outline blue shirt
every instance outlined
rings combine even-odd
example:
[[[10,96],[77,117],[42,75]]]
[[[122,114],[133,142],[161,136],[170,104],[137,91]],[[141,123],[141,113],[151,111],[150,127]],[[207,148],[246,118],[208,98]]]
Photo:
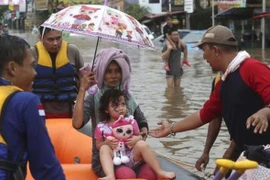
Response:
[[[25,148],[25,158],[29,162],[31,173],[34,179],[41,180],[64,180],[65,176],[62,168],[58,160],[55,155],[54,149],[48,134],[45,124],[45,116],[41,116],[39,113],[38,107],[41,103],[38,97],[32,93],[28,92],[19,92],[13,96],[7,105],[6,110],[3,117],[2,121],[2,133],[9,145],[11,152],[11,160],[16,161],[20,158],[21,150]],[[0,78],[0,86],[9,84],[9,82],[4,80]],[[1,169],[0,180],[3,175],[3,171]]]

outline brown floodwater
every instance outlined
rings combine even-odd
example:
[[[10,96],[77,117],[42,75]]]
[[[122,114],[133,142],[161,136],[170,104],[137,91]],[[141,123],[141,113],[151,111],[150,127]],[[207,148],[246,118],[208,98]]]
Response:
[[[130,56],[132,64],[132,85],[131,89],[140,105],[149,122],[150,129],[156,127],[156,123],[162,120],[179,121],[183,119],[188,115],[200,109],[208,97],[211,89],[211,83],[214,76],[209,66],[202,57],[202,52],[198,51],[190,51],[188,59],[192,65],[191,67],[184,66],[184,73],[181,84],[181,88],[176,90],[166,88],[165,72],[163,68],[164,64],[161,59],[161,52],[152,50],[141,49],[131,46],[124,45],[104,40],[99,43],[98,51],[104,48],[112,47],[121,48]],[[210,161],[204,173],[198,172],[194,167],[195,162],[200,156],[204,147],[208,125],[187,132],[179,133],[174,137],[160,138],[162,139],[149,138],[147,140],[153,149],[159,153],[175,160],[184,168],[202,177],[206,174],[211,174],[215,166],[215,159],[221,157],[229,144],[229,136],[224,123],[218,137],[210,153]],[[86,63],[90,63],[93,57],[96,44],[96,38],[85,37],[81,36],[71,36],[68,41],[77,45]],[[32,46],[37,40],[37,36],[30,33],[16,34],[24,37]],[[252,56],[261,60],[262,49],[249,49],[248,51]],[[270,51],[266,48],[264,62],[269,64],[270,60]]]

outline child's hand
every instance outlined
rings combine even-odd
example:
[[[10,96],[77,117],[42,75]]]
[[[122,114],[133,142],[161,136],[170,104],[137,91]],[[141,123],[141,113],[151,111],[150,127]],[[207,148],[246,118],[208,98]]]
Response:
[[[167,47],[170,51],[171,50],[173,49],[173,46],[169,43],[168,42]]]
[[[190,67],[191,67],[191,66],[188,60],[184,60],[183,63],[184,64]]]
[[[112,149],[116,149],[118,145],[118,140],[115,138],[111,136],[109,137],[107,137],[105,141],[105,143],[111,147]]]
[[[126,145],[127,145],[129,149],[133,147],[134,147],[134,146],[138,141],[142,140],[142,136],[140,135],[136,136],[132,136],[131,138],[127,139]]]
[[[176,50],[177,49],[175,44],[173,42],[167,41],[166,44],[168,49],[172,50]]]

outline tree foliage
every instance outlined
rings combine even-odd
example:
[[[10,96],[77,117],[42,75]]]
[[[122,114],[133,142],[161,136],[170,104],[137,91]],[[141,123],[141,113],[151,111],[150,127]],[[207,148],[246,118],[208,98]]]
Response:
[[[201,7],[201,5],[200,0],[195,0],[194,3],[195,3],[195,7],[196,11],[200,11],[204,9]]]
[[[208,4],[207,7],[211,7],[211,0],[208,0]]]
[[[190,19],[190,28],[193,29],[206,29],[212,26],[212,7],[208,7],[208,8],[201,10],[196,10],[195,13],[191,14]],[[214,8],[214,12],[216,15],[217,11],[217,6],[215,6]]]
[[[8,5],[0,5],[0,18],[1,16],[4,12],[8,10]]]
[[[125,13],[126,13],[132,16],[136,19],[139,19],[150,12],[150,9],[149,8],[144,6],[140,6],[139,4],[128,4],[126,9],[125,7]]]

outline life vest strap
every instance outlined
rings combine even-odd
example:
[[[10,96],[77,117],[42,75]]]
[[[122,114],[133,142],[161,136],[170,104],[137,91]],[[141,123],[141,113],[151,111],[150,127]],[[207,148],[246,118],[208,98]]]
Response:
[[[76,88],[71,89],[73,90],[62,90],[58,89],[58,90],[51,89],[46,91],[47,92],[38,90],[33,90],[33,94],[34,93],[38,95],[44,95],[48,94],[56,96],[59,96],[63,94],[69,94],[76,93],[77,95],[77,91],[78,92]]]
[[[52,79],[67,78],[72,78],[76,77],[75,74],[76,73],[72,74],[64,74],[50,75],[38,75],[34,78],[37,79]]]
[[[54,101],[61,102],[67,102],[71,104],[72,105],[74,105],[75,104],[74,99],[75,98],[71,98],[71,97],[67,99],[64,100],[60,100],[56,98],[48,99],[45,100],[42,96],[41,98],[41,102],[43,103],[48,102],[56,102]]]
[[[20,163],[16,163],[8,160],[2,159],[0,159],[0,169],[6,170],[12,172],[13,176],[15,180],[24,180],[25,178],[22,170],[21,167]]]
[[[22,169],[25,165],[23,162],[23,156],[25,148],[22,148],[21,152],[22,152],[19,158],[20,163],[11,161],[12,160],[0,159],[0,169],[7,170],[5,171],[9,171],[12,173],[6,173],[7,177],[9,177],[9,175],[12,175],[14,179],[15,180],[24,180],[25,178],[25,174]],[[4,122],[3,116],[6,110],[7,106],[7,105],[13,96],[17,93],[21,91],[21,90],[16,89],[8,95],[3,103],[0,116],[0,128],[2,131],[3,124],[3,120]],[[6,143],[7,143],[7,148],[9,152],[9,145],[9,144],[4,135],[5,134],[1,134]],[[10,157],[10,153],[8,155],[8,157]]]
[[[19,165],[18,163],[14,163],[14,162],[8,160],[0,159],[0,169],[3,169],[14,172],[15,171],[16,171]]]
[[[77,87],[77,84],[73,81],[74,82],[64,83],[60,83],[56,85],[57,84],[34,84],[33,87],[34,89],[39,88],[46,88],[55,89],[59,89],[64,87],[68,87],[72,86]]]

